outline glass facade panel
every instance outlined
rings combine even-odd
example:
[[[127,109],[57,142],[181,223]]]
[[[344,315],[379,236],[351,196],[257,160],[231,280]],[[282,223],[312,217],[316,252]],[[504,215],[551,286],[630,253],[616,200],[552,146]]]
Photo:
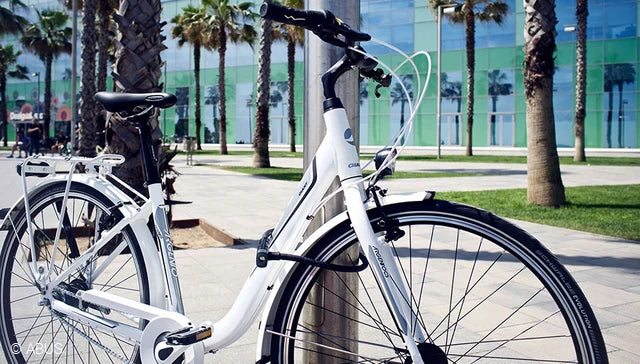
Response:
[[[461,145],[462,115],[462,95],[463,91],[462,82],[462,72],[444,72],[441,77],[441,139],[440,143],[443,145]]]
[[[636,91],[637,73],[635,64],[627,63],[622,63],[618,64],[611,64],[605,65],[604,76],[604,91],[605,93],[603,109],[604,127],[604,146],[609,147],[620,148],[637,147],[636,133],[637,123],[636,116],[637,104]]]
[[[180,139],[186,136],[190,136],[189,131],[189,87],[177,87],[175,90],[175,94],[177,98],[175,109],[175,117],[174,121],[175,125],[174,132],[174,138]]]
[[[241,144],[249,144],[253,142],[254,125],[253,120],[255,110],[254,103],[253,84],[251,83],[238,83],[236,86],[235,110],[236,112],[235,127],[236,143]]]
[[[276,82],[271,82],[270,87],[270,108],[269,112],[270,126],[270,139],[271,143],[282,144],[288,143],[287,102],[288,96],[287,81],[278,81]]]
[[[360,138],[360,145],[368,145],[369,121],[369,86],[368,81],[362,80],[359,84],[359,104]]]
[[[605,10],[605,37],[608,39],[634,37],[636,34],[636,2],[628,2],[630,3],[618,4],[608,4]]]
[[[374,38],[378,39],[391,44],[406,52],[412,52],[414,44],[413,38],[414,32],[413,14],[414,10],[414,5],[412,0],[400,0],[388,1],[372,0],[372,1],[361,1],[361,30],[368,33]],[[388,48],[374,43],[370,43],[366,45],[366,50],[373,54],[380,55],[393,53]]]
[[[488,144],[499,146],[513,146],[514,140],[514,129],[515,97],[514,89],[515,77],[515,70],[511,69],[497,69],[488,71],[487,76],[487,81],[489,130],[488,131],[489,137]]]
[[[204,87],[204,102],[203,123],[204,129],[202,134],[203,136],[204,143],[219,143],[219,100],[219,91],[217,85],[208,85]]]
[[[411,113],[410,112],[409,102],[403,89],[401,83],[403,84],[410,97],[413,97],[414,93],[413,86],[413,75],[400,75],[400,81],[394,79],[390,86],[390,137],[395,136],[405,124]]]

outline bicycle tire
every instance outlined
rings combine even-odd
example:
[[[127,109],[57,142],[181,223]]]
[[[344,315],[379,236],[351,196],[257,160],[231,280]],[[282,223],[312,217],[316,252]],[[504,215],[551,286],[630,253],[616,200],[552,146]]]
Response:
[[[26,212],[24,208],[15,214],[0,253],[0,317],[1,323],[0,340],[8,363],[49,362],[118,362],[117,358],[102,347],[107,347],[123,360],[139,362],[138,347],[114,336],[104,334],[52,312],[46,304],[39,307],[41,297],[40,290],[35,284],[27,264],[32,264],[27,231]],[[149,304],[149,290],[146,268],[140,247],[131,227],[127,226],[90,260],[91,264],[76,272],[63,283],[68,284],[65,288],[86,289],[98,289]],[[72,182],[67,203],[68,226],[72,229],[69,235],[62,229],[55,261],[56,270],[62,269],[73,261],[73,245],[82,253],[95,241],[96,226],[103,226],[108,223],[99,219],[115,205],[111,200],[93,188],[80,183]],[[50,262],[53,241],[60,214],[66,183],[62,181],[49,185],[29,198],[34,231],[39,249],[35,256],[38,261]],[[145,321],[135,322],[114,312],[104,313],[90,307],[83,309],[97,315],[134,326],[144,327]],[[97,276],[91,274],[105,259],[114,247],[122,243],[126,244],[124,250]],[[115,207],[111,212],[116,221],[122,218],[120,211]]]
[[[540,242],[516,226],[490,213],[470,206],[437,200],[383,206],[384,211],[389,217],[397,219],[401,229],[406,233],[403,238],[391,243],[406,286],[411,288],[411,306],[417,317],[412,326],[421,325],[429,337],[417,347],[425,363],[470,362],[527,362],[539,360],[549,362],[608,363],[605,345],[595,317],[584,295],[566,269]],[[321,269],[299,263],[287,277],[270,319],[265,336],[270,352],[263,362],[278,363],[311,362],[366,362],[409,363],[413,362],[400,337],[398,327],[390,314],[370,268],[360,273],[324,272],[339,277],[332,283],[338,285],[349,279],[348,275],[357,275],[358,295],[352,287],[340,290],[323,286]],[[306,257],[330,262],[344,254],[347,248],[356,244],[355,234],[347,221],[329,232],[308,251]],[[325,323],[340,321],[351,322],[348,338],[319,325],[321,321]],[[336,297],[332,307],[322,307],[308,299],[312,295],[319,297]],[[379,210],[372,210],[369,215],[374,230],[381,235]],[[415,237],[426,236],[428,245],[417,245]],[[357,252],[346,259],[357,263]],[[344,295],[353,297],[350,302]]]

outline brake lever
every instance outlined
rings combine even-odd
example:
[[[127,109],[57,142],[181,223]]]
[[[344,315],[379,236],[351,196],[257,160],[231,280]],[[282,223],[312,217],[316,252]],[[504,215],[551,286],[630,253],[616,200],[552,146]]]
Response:
[[[378,83],[375,89],[374,93],[377,99],[381,97],[379,89],[383,87],[389,87],[391,83],[392,77],[390,74],[385,74],[382,69],[378,68],[379,69],[372,69],[367,71],[361,70],[360,75],[365,78],[369,78]]]

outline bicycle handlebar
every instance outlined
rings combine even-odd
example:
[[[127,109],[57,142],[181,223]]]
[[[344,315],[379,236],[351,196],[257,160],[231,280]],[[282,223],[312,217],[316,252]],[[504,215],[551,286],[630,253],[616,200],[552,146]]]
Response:
[[[313,32],[326,42],[342,47],[351,46],[353,42],[360,41],[369,41],[371,36],[353,29],[329,11],[325,10],[310,10],[296,9],[275,4],[263,3],[260,9],[260,15],[262,18],[301,27]],[[340,40],[335,37],[338,35],[344,36],[345,41]]]

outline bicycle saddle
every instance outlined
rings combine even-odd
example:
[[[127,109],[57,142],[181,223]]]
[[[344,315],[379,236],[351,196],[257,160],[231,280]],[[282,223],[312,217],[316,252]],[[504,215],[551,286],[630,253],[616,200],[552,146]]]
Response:
[[[177,100],[176,96],[168,93],[128,93],[106,92],[97,92],[95,98],[98,102],[102,103],[105,109],[110,112],[114,112],[129,111],[133,109],[137,106],[152,106],[162,108],[167,108],[176,104]]]

